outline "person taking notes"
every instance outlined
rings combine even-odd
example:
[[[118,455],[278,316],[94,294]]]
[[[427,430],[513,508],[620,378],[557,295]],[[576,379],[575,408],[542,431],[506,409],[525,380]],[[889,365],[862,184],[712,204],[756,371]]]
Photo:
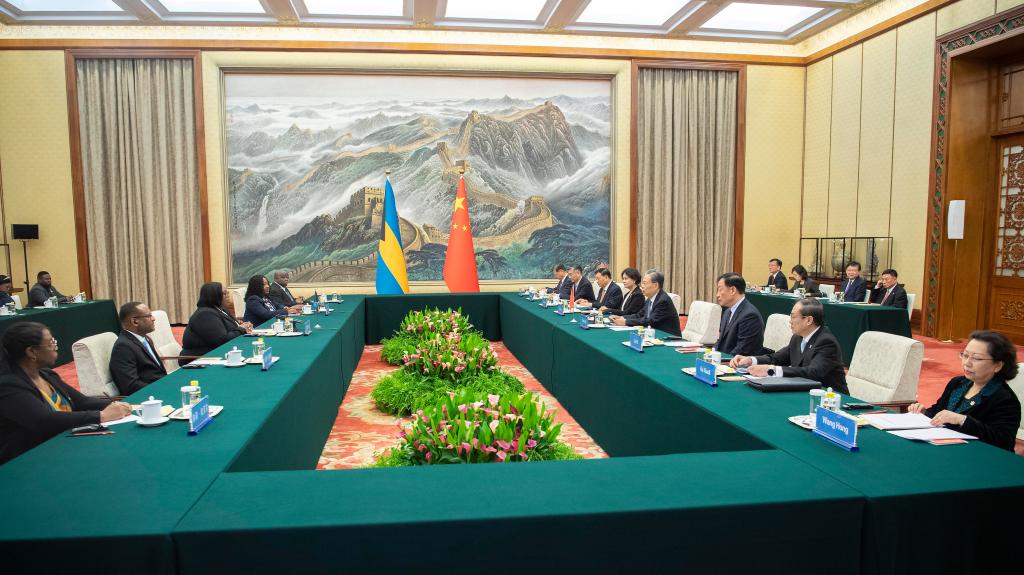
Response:
[[[630,315],[613,317],[612,322],[620,326],[637,326],[652,327],[676,336],[681,336],[681,332],[678,313],[667,293],[663,292],[664,276],[661,272],[651,269],[643,277],[640,287],[646,299],[640,311]]]

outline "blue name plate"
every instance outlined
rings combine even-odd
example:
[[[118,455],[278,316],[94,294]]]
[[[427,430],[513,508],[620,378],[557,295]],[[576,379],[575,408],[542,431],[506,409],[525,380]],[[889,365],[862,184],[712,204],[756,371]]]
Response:
[[[629,347],[639,352],[644,352],[643,345],[644,338],[643,334],[638,333],[635,331],[630,331]]]
[[[698,358],[695,365],[695,376],[697,380],[711,387],[717,387],[717,370],[715,365],[702,359]]]
[[[268,346],[264,351],[262,357],[262,364],[261,371],[267,371],[272,367],[273,363],[272,351],[272,347]]]
[[[857,428],[856,420],[846,415],[829,410],[819,406],[816,410],[814,433],[819,436],[849,451],[858,451],[856,442]]]
[[[585,330],[590,329],[589,320],[587,314],[581,314],[580,318],[579,327]]]
[[[191,406],[188,435],[196,435],[207,425],[213,420],[209,413],[209,396],[207,395]]]
[[[560,302],[555,311],[558,315],[564,315],[565,313],[565,304]]]

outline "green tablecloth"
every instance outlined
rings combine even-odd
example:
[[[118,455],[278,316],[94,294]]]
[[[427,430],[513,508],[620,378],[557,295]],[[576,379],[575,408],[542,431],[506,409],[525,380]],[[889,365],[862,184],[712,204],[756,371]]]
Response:
[[[0,316],[0,336],[15,322],[28,321],[40,322],[47,326],[58,341],[58,353],[57,366],[72,361],[72,344],[83,338],[105,332],[119,332],[120,328],[113,300],[96,300],[78,304],[65,304],[56,309],[48,308],[30,308],[19,310],[16,316]]]
[[[824,306],[825,324],[836,337],[841,347],[844,361],[847,365],[851,363],[856,343],[861,334],[867,331],[879,331],[907,337],[912,337],[908,314],[905,309],[886,306],[828,302],[820,298]],[[768,294],[760,292],[747,292],[746,296],[761,313],[766,322],[770,314],[789,315],[796,300],[795,296]]]
[[[861,430],[859,453],[845,453],[785,420],[807,410],[807,394],[762,394],[733,381],[711,389],[679,371],[695,358],[660,346],[638,353],[621,345],[625,333],[584,329],[513,295],[378,298],[348,297],[310,338],[270,339],[282,362],[265,374],[254,367],[181,370],[141,391],[176,403],[179,386],[197,376],[215,403],[228,407],[200,437],[187,437],[181,422],[150,430],[126,424],[113,436],[55,439],[0,468],[0,552],[7,566],[37,565],[43,555],[50,570],[110,572],[146,566],[174,573],[396,571],[512,572],[569,564],[574,570],[790,573],[806,566],[816,550],[826,550],[829,571],[844,573],[1006,572],[1016,567],[1014,531],[1004,527],[1024,501],[1024,460],[981,443],[941,448],[909,442],[872,429]],[[476,307],[474,322],[505,343],[613,456],[611,460],[325,472],[311,472],[363,344],[395,325],[396,307],[457,306],[460,301]],[[214,352],[250,344],[242,338]]]

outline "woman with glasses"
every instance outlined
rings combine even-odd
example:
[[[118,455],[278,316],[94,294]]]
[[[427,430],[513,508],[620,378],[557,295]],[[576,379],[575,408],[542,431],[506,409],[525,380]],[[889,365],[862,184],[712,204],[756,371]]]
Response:
[[[642,278],[640,273],[636,268],[628,267],[622,271],[621,276],[624,293],[620,308],[609,308],[606,306],[601,306],[600,311],[611,315],[618,316],[631,315],[639,312],[642,308],[645,301],[643,294],[639,288]]]
[[[960,355],[964,374],[951,379],[938,401],[929,408],[917,402],[909,407],[910,412],[923,414],[931,418],[933,426],[946,426],[957,431],[977,437],[982,441],[1003,449],[1013,451],[1016,432],[1021,420],[1021,404],[1006,382],[1016,377],[1018,370],[1015,345],[1003,335],[994,331],[976,331],[970,334],[970,341]]]
[[[252,332],[252,324],[248,322],[239,323],[229,310],[231,302],[229,293],[220,282],[210,282],[201,286],[196,310],[190,317],[182,339],[183,348],[181,354],[185,356],[201,356],[236,337]],[[184,365],[193,360],[179,360],[179,365]]]
[[[68,385],[51,369],[57,358],[57,343],[46,326],[35,321],[13,324],[4,334],[0,343],[0,433],[0,465],[56,435],[71,428],[121,419],[131,414],[130,405],[104,397],[88,397]]]

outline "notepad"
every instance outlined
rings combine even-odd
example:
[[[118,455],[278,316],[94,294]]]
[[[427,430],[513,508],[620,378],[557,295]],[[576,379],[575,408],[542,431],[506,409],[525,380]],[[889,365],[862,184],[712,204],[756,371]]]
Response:
[[[886,413],[884,414],[864,414],[863,417],[871,425],[881,430],[889,431],[892,430],[899,430],[922,429],[932,428],[931,422],[931,418],[919,413],[904,413],[900,414]]]
[[[895,430],[888,432],[893,435],[907,439],[922,441],[929,441],[955,439],[968,440],[973,440],[978,438],[954,430],[942,427],[930,427],[926,429],[917,429]]]
[[[681,341],[677,340],[675,341],[668,341],[665,345],[670,347],[689,348],[699,348],[703,345],[699,342]]]

